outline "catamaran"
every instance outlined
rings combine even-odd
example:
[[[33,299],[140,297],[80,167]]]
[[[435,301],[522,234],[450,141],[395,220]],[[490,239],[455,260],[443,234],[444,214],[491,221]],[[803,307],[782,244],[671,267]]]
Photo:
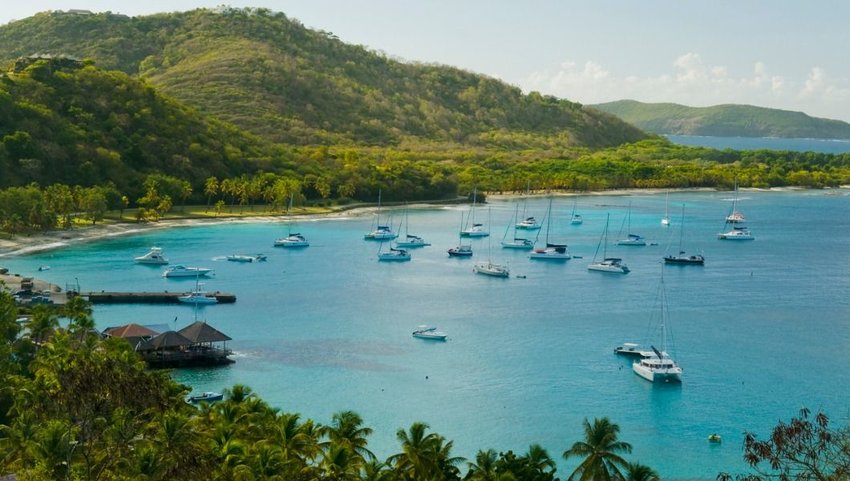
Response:
[[[651,382],[682,382],[682,369],[672,358],[668,353],[668,329],[667,322],[669,315],[663,277],[663,272],[659,288],[658,298],[660,309],[660,313],[661,349],[650,346],[651,351],[645,351],[639,360],[635,361],[632,366],[635,373],[639,376]]]

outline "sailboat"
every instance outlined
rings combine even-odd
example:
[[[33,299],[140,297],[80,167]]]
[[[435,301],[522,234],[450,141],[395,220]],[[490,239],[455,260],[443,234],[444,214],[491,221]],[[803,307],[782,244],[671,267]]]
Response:
[[[488,239],[488,258],[486,262],[478,263],[474,265],[473,270],[475,273],[494,277],[507,278],[511,275],[508,266],[493,263],[490,257],[491,250],[490,239]],[[489,222],[489,210],[488,212],[488,224]]]
[[[735,183],[733,200],[730,212],[725,219],[727,223],[742,223],[746,221],[746,220],[742,212],[736,210],[738,199],[738,185],[737,180]]]
[[[570,220],[571,225],[579,225],[583,223],[583,218],[580,213],[579,215],[576,211],[577,201],[577,199],[575,199],[571,215],[571,222]]]
[[[398,234],[393,231],[391,224],[380,224],[381,195],[382,191],[379,189],[378,204],[376,215],[375,226],[373,230],[364,236],[364,240],[392,240],[398,237]]]
[[[515,223],[516,219],[518,216],[518,203],[516,206],[515,213],[507,227],[501,243],[502,248],[525,250],[531,250],[534,246],[534,242],[529,239],[517,237],[517,229],[519,229],[519,224]],[[513,225],[513,240],[508,240],[507,236],[511,229],[511,225]]]
[[[651,346],[651,351],[641,351],[641,358],[633,363],[633,371],[639,376],[651,382],[682,382],[682,369],[672,358],[668,353],[668,326],[666,325],[669,315],[662,271],[662,276],[658,292],[658,298],[660,309],[660,318],[659,329],[661,333],[661,349]]]
[[[218,302],[218,299],[213,295],[201,289],[203,285],[196,279],[196,286],[194,290],[189,293],[177,297],[179,302],[198,305],[203,305],[214,304]]]
[[[701,254],[688,255],[682,248],[684,221],[684,203],[682,206],[682,214],[680,224],[679,253],[676,255],[668,255],[664,257],[664,261],[668,264],[691,265],[704,265],[704,258]]]
[[[430,246],[431,244],[427,242],[421,237],[416,235],[410,234],[408,230],[409,222],[408,210],[406,206],[405,210],[404,225],[404,231],[405,235],[403,239],[395,241],[396,247],[407,248],[416,248]]]
[[[383,243],[382,241],[377,255],[379,261],[411,261],[411,254],[406,249],[402,249],[394,247],[390,247],[389,251],[382,251]]]
[[[475,189],[473,195],[473,203],[470,212],[469,218],[471,225],[466,228],[461,230],[461,236],[466,237],[484,237],[489,236],[489,232],[486,229],[483,224],[475,222],[475,207],[477,200],[477,189]]]
[[[631,213],[631,202],[629,202],[629,206],[627,216],[627,237],[623,239],[618,240],[617,243],[618,245],[629,246],[645,246],[646,242],[644,238],[640,235],[631,233],[630,223]]]
[[[661,225],[665,226],[669,226],[670,224],[669,212],[668,208],[669,192],[667,192],[665,196],[665,212],[664,216],[661,220]]]
[[[518,229],[527,230],[538,230],[541,228],[541,224],[532,216],[527,216],[526,210],[527,206],[527,198],[530,193],[530,180],[527,184],[526,194],[526,198],[524,201],[524,205],[523,220],[517,222],[514,226]],[[516,220],[519,220],[518,215]]]
[[[274,245],[275,247],[294,248],[299,248],[308,247],[309,243],[305,237],[301,234],[296,232],[292,232],[292,222],[290,216],[288,224],[288,236],[275,240]],[[291,192],[289,203],[287,211],[287,215],[289,216],[292,209],[294,192]]]
[[[463,225],[463,212],[461,212],[461,217],[459,235],[459,244],[456,246],[448,249],[448,255],[451,257],[471,257],[473,253],[471,244],[463,244],[462,234],[460,235]]]
[[[546,243],[544,248],[534,249],[529,256],[532,259],[547,260],[555,260],[562,261],[570,259],[571,255],[567,251],[567,244],[555,244],[549,242],[549,236],[550,228],[553,222],[551,214],[552,200],[550,197],[550,199],[545,221],[546,225]]]
[[[607,237],[610,214],[606,217],[606,224],[601,238],[594,256],[593,262],[588,265],[588,270],[606,272],[626,274],[630,272],[629,268],[623,263],[621,258],[607,258]],[[597,256],[601,245],[603,249],[603,255],[601,260],[597,262]]]

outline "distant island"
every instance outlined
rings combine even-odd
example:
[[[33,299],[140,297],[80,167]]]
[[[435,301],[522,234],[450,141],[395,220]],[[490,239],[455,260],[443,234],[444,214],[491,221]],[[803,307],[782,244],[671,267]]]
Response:
[[[614,115],[645,131],[665,135],[689,135],[731,137],[768,137],[791,138],[836,139],[850,139],[850,124],[842,121],[813,117],[801,112],[766,108],[748,105],[726,104],[707,107],[693,107],[672,103],[644,103],[632,100],[621,100],[591,106],[597,109]]]

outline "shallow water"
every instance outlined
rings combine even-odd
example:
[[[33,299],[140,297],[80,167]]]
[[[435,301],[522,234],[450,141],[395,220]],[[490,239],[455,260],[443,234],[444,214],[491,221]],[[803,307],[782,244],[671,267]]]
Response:
[[[414,251],[411,263],[378,263],[378,243],[361,240],[374,220],[372,216],[305,222],[297,226],[313,243],[305,250],[274,249],[271,242],[287,231],[283,223],[222,225],[172,229],[107,240],[1,261],[14,272],[33,274],[41,264],[53,267],[38,276],[61,285],[78,280],[83,290],[190,290],[195,282],[160,278],[161,268],[136,265],[131,260],[154,245],[162,247],[173,263],[213,267],[217,273],[204,288],[236,293],[237,303],[200,308],[197,315],[232,337],[236,363],[227,368],[175,370],[175,378],[199,391],[219,391],[236,383],[247,384],[273,405],[326,423],[337,410],[355,409],[375,431],[369,447],[382,458],[398,451],[394,431],[419,420],[455,442],[455,454],[473,458],[478,449],[525,451],[531,443],[541,443],[558,462],[562,479],[576,464],[561,460],[560,454],[582,436],[582,419],[606,416],[621,426],[621,438],[635,446],[630,458],[652,466],[665,479],[714,479],[718,471],[743,471],[741,443],[745,429],[766,436],[777,421],[796,415],[801,406],[824,410],[838,422],[847,422],[850,366],[850,198],[847,191],[807,191],[799,192],[741,192],[740,205],[757,240],[750,242],[717,241],[732,199],[731,193],[670,193],[670,228],[659,225],[665,208],[665,195],[597,196],[579,197],[578,210],[586,221],[580,226],[569,225],[573,198],[556,198],[550,240],[567,242],[576,258],[561,264],[529,261],[526,254],[497,247],[514,212],[514,200],[496,201],[476,210],[476,218],[490,224],[491,239],[473,239],[474,259],[448,258],[446,248],[456,245],[460,213],[469,206],[410,211],[410,229],[434,245]],[[704,253],[707,265],[664,267],[674,355],[685,370],[682,385],[653,385],[632,374],[628,361],[612,354],[612,348],[625,341],[658,343],[647,338],[665,253],[678,251],[680,232],[685,251]],[[196,316],[190,306],[98,305],[94,314],[99,328],[128,323],[186,325]],[[609,241],[619,238],[630,200],[632,231],[659,245],[643,247],[608,246],[608,256],[621,256],[633,271],[626,276],[587,272],[610,212]],[[472,264],[489,256],[494,261],[511,265],[512,279],[496,279],[472,274]],[[412,339],[411,332],[418,324],[434,324],[451,336],[445,344]],[[519,200],[520,210],[543,219],[547,199]],[[224,262],[223,255],[260,253],[268,255],[268,263]],[[716,432],[724,438],[721,445],[708,444],[707,435]],[[680,230],[681,204],[685,204],[685,230]],[[394,225],[403,217],[395,210]]]

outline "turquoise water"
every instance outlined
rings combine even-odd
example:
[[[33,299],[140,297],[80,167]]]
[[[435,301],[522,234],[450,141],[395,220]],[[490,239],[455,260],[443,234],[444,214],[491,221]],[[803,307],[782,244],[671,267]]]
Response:
[[[685,145],[708,147],[718,149],[751,150],[765,149],[776,150],[784,150],[805,152],[810,151],[815,152],[836,154],[843,153],[850,153],[850,139],[839,140],[821,139],[792,138],[754,137],[725,137],[703,136],[673,135],[666,136],[672,142]]]
[[[135,265],[131,258],[160,245],[173,263],[213,267],[217,273],[204,287],[236,293],[236,304],[204,307],[198,315],[232,337],[237,363],[225,368],[175,371],[175,378],[199,391],[220,390],[236,383],[246,383],[273,405],[326,423],[337,410],[355,409],[375,431],[369,446],[382,458],[398,451],[395,430],[420,420],[456,443],[456,454],[472,458],[478,449],[525,451],[530,443],[539,442],[558,460],[562,478],[576,465],[561,460],[560,454],[582,436],[581,420],[606,415],[621,426],[621,438],[635,445],[631,457],[655,468],[664,478],[713,480],[719,470],[742,471],[741,440],[745,429],[766,436],[777,421],[796,415],[801,406],[824,410],[838,422],[847,423],[850,386],[850,192],[840,191],[742,192],[739,207],[751,221],[755,242],[717,241],[731,202],[731,193],[670,193],[671,228],[659,225],[665,208],[664,195],[600,196],[579,197],[578,210],[586,220],[581,226],[569,226],[573,198],[555,198],[550,239],[569,243],[571,252],[584,257],[559,264],[529,261],[526,253],[504,251],[497,246],[514,211],[514,201],[490,200],[492,260],[509,263],[513,274],[527,278],[493,279],[471,273],[473,262],[487,259],[488,239],[474,240],[474,259],[447,258],[446,249],[456,244],[461,207],[414,210],[409,215],[411,230],[434,244],[414,251],[411,263],[378,263],[378,244],[362,240],[374,217],[368,216],[300,223],[299,228],[313,243],[305,250],[274,249],[271,242],[286,231],[284,224],[228,224],[157,231],[131,237],[111,239],[23,257],[0,259],[11,271],[32,274],[40,265],[53,267],[39,276],[60,284],[78,279],[83,290],[190,290],[195,281],[163,280],[160,268]],[[652,385],[633,374],[627,361],[612,354],[613,347],[625,341],[658,342],[647,337],[665,252],[678,250],[681,204],[685,204],[684,248],[706,255],[705,267],[677,266],[664,268],[675,356],[685,370],[682,386]],[[608,254],[623,257],[633,271],[626,276],[587,272],[609,212],[611,240],[616,239],[631,201],[631,229],[659,245],[643,247],[609,247]],[[149,306],[96,306],[95,315],[99,328],[131,322],[183,326],[194,320],[191,306]],[[448,343],[414,340],[409,333],[419,324],[433,324],[450,334]],[[228,254],[268,254],[267,263],[240,264],[220,260]],[[527,202],[528,214],[543,218],[548,200],[541,197]],[[715,432],[723,435],[722,445],[708,444],[706,436]],[[486,221],[488,208],[479,208],[476,219]]]

